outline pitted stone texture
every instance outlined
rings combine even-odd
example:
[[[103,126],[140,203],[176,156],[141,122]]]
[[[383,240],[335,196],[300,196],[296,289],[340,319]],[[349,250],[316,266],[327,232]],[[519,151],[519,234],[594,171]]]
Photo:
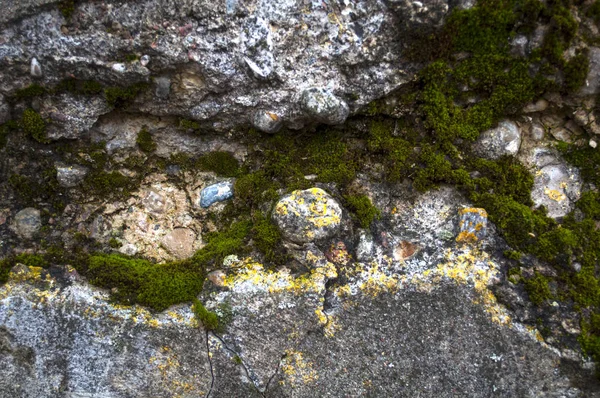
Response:
[[[340,227],[342,216],[342,209],[338,202],[320,188],[313,188],[305,190],[297,190],[288,195],[284,196],[276,205],[273,214],[273,219],[281,231],[285,239],[298,243],[306,243],[330,237],[336,233]]]
[[[177,258],[179,259],[183,259],[191,257],[195,251],[196,234],[193,230],[186,228],[177,228],[172,231],[163,237],[162,243],[166,250]]]
[[[335,118],[325,117],[328,122],[339,122],[346,111],[356,112],[372,101],[411,81],[420,66],[405,57],[405,50],[415,29],[431,30],[442,23],[449,10],[450,0],[407,1],[361,0],[338,3],[292,0],[205,1],[191,0],[175,4],[170,0],[144,0],[106,4],[93,1],[76,1],[73,16],[66,21],[58,9],[59,0],[9,0],[8,15],[0,16],[1,41],[0,48],[0,92],[11,94],[35,82],[49,87],[69,76],[82,80],[94,80],[109,86],[125,86],[141,82],[151,83],[153,78],[170,73],[172,78],[168,101],[164,99],[166,91],[151,85],[129,106],[132,110],[160,116],[180,116],[203,122],[203,127],[221,131],[252,123],[252,115],[259,108],[277,113],[288,127],[299,128],[311,120],[298,108],[300,93],[311,87],[322,87],[335,92],[339,100],[353,99]],[[124,54],[132,53],[151,55],[151,61],[120,62]],[[34,78],[29,71],[33,56],[42,64],[43,76]]]
[[[67,93],[55,96],[46,96],[42,98],[40,114],[45,117],[47,117],[53,122],[47,125],[47,137],[52,140],[57,140],[61,138],[74,139],[78,139],[91,128],[101,115],[110,111],[110,107],[106,103],[102,96],[75,96]]]
[[[332,125],[344,123],[349,114],[349,109],[346,102],[337,97],[332,93],[326,90],[319,88],[311,88],[303,91],[301,98],[301,104],[302,108],[306,114],[318,122]]]
[[[208,186],[201,191],[200,198],[200,206],[204,208],[208,208],[213,204],[227,200],[233,198],[233,183],[229,181],[224,181],[226,182],[222,182]]]
[[[276,114],[272,112],[264,111],[261,110],[254,113],[252,121],[253,125],[258,129],[266,133],[276,133],[282,126],[282,119]]]
[[[486,237],[488,216],[484,208],[464,208],[459,211],[459,233],[456,239],[457,242],[476,243],[482,240]]]
[[[569,213],[574,208],[574,204],[579,198],[581,194],[581,187],[582,183],[579,172],[576,168],[567,165],[563,163],[553,163],[542,167],[539,171],[534,174],[534,185],[531,193],[531,197],[536,206],[545,206],[548,210],[548,216],[552,218],[557,218],[562,217]]]
[[[494,160],[506,155],[514,156],[518,152],[521,142],[521,133],[519,127],[512,121],[505,120],[500,122],[497,127],[483,132],[481,134],[474,146],[474,150],[478,156]]]
[[[74,187],[81,183],[89,171],[86,167],[78,165],[74,165],[56,164],[57,175],[57,179],[60,185],[67,188]]]
[[[58,278],[49,283],[49,275],[33,280],[35,272],[20,276],[30,282],[9,281],[6,286],[0,287],[0,348],[0,397],[31,397],[48,398],[71,397],[126,398],[143,397],[206,396],[211,384],[211,370],[206,350],[206,335],[196,327],[189,306],[180,306],[162,314],[153,314],[139,307],[118,307],[108,303],[108,293],[76,281],[73,275],[62,275],[72,282],[66,287]]]
[[[34,208],[25,208],[17,213],[15,217],[15,227],[17,234],[23,238],[30,239],[38,232],[41,227],[41,216],[40,211]]]

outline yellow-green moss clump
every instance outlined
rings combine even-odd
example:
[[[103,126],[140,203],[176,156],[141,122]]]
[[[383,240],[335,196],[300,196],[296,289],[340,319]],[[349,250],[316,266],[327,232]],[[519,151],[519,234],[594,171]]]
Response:
[[[30,136],[37,141],[41,143],[47,143],[48,141],[46,134],[46,124],[44,120],[35,110],[29,108],[24,111],[22,116],[21,123],[23,130]]]
[[[192,308],[195,316],[197,320],[203,327],[207,331],[222,332],[222,325],[220,324],[218,315],[214,312],[207,310],[203,304],[198,300],[194,299]]]
[[[368,229],[374,220],[380,218],[381,213],[371,202],[368,196],[364,195],[346,195],[344,198],[348,207],[353,213],[354,217],[362,228]]]

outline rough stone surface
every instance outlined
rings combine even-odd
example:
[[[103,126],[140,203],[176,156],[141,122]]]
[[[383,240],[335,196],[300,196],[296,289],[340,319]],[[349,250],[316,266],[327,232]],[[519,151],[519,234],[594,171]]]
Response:
[[[534,180],[534,184],[531,195],[532,199],[537,206],[544,205],[548,210],[548,216],[554,218],[562,217],[569,213],[574,208],[574,204],[581,195],[581,180],[578,170],[562,163],[544,165],[535,175]]]
[[[213,204],[227,200],[233,198],[233,182],[226,181],[222,182],[208,186],[201,191],[200,198],[200,206],[204,208],[208,208]]]
[[[459,233],[457,237],[458,242],[476,243],[482,240],[486,237],[487,229],[487,212],[482,208],[464,208],[459,211],[460,216],[459,223]]]
[[[15,216],[15,227],[17,234],[26,239],[31,239],[38,232],[41,227],[41,214],[39,210],[34,208],[26,208],[19,211]]]
[[[6,101],[5,97],[4,96],[0,94],[0,124],[2,124],[8,121],[11,117],[11,113],[10,106]]]
[[[337,97],[332,93],[323,89],[317,88],[310,88],[303,92],[300,100],[303,110],[312,118],[316,121],[319,122],[332,125],[343,123],[349,114],[349,109],[346,103]]]
[[[281,231],[285,239],[298,243],[306,243],[330,237],[338,231],[342,220],[342,210],[339,204],[328,194],[320,188],[310,188],[312,189],[294,191],[290,194],[285,196],[278,201],[273,212],[273,219]]]
[[[196,234],[191,229],[183,228],[177,228],[164,236],[162,243],[169,252],[179,259],[184,259],[190,257],[194,254],[195,250]]]
[[[56,96],[46,96],[41,102],[41,115],[49,118],[52,122],[47,127],[47,135],[49,139],[56,140],[61,138],[74,139],[81,138],[95,123],[100,115],[108,112],[110,108],[102,98],[98,97],[86,97],[80,96],[76,97],[69,94],[63,94]]]
[[[83,181],[88,172],[88,168],[78,165],[74,165],[56,164],[57,175],[57,179],[60,185],[68,188],[76,186]]]
[[[147,90],[132,107],[158,116],[173,115],[203,121],[208,127],[223,131],[235,126],[249,124],[256,109],[268,109],[281,117],[288,126],[298,128],[310,120],[299,108],[299,94],[311,87],[322,87],[337,94],[335,115],[327,113],[324,117],[332,122],[343,120],[349,109],[353,112],[411,80],[418,67],[404,58],[402,42],[397,39],[415,29],[439,26],[450,8],[449,1],[438,0],[419,3],[362,0],[335,5],[324,2],[279,1],[213,2],[193,0],[173,6],[172,2],[164,0],[149,0],[111,4],[109,8],[97,2],[77,2],[71,19],[65,20],[53,1],[31,0],[21,3],[12,1],[0,22],[0,36],[7,39],[0,44],[0,92],[11,93],[34,82],[30,72],[30,60],[35,57],[43,67],[43,77],[35,77],[41,84],[55,84],[69,76],[84,80],[96,80],[108,85],[124,86],[141,81],[149,82],[150,75],[168,75],[173,79],[168,103],[161,99],[164,90]],[[133,48],[136,54],[151,56],[151,62],[122,62],[123,54],[131,54]],[[342,105],[347,97],[357,98],[348,106]]]
[[[514,122],[505,120],[500,122],[497,127],[483,132],[481,134],[474,146],[474,151],[481,156],[490,159],[497,159],[505,155],[509,155],[513,156],[518,152],[521,142],[521,133],[519,128]]]
[[[154,315],[141,308],[117,308],[107,303],[108,294],[75,281],[72,273],[69,285],[59,284],[47,275],[45,282],[40,279],[38,270],[24,275],[29,281],[12,283],[0,289],[0,360],[0,396],[7,397],[150,397],[169,397],[186,394],[202,397],[208,393],[211,383],[210,365],[206,349],[206,335],[196,328],[189,307],[174,309],[167,314]],[[51,288],[51,282],[58,286],[56,290]]]
[[[589,69],[585,84],[579,91],[581,95],[592,95],[596,94],[600,92],[600,48],[594,47],[589,47],[589,58],[590,62]]]
[[[281,129],[282,125],[282,119],[276,114],[271,112],[263,111],[257,111],[254,115],[252,121],[254,126],[261,131],[268,133],[275,133]]]

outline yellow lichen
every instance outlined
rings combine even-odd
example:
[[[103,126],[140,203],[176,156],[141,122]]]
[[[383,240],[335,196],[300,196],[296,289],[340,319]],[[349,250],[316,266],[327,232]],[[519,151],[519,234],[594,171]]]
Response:
[[[281,364],[281,369],[284,376],[285,380],[282,384],[288,383],[293,389],[301,385],[308,385],[316,383],[319,377],[315,370],[313,368],[313,362],[306,362],[302,352],[290,349],[285,351],[285,356]]]
[[[545,194],[551,199],[555,201],[560,202],[566,199],[566,195],[557,190],[547,188],[544,190],[544,194]]]

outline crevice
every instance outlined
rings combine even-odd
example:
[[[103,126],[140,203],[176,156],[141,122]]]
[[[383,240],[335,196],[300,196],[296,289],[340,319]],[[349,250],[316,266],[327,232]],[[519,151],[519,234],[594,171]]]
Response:
[[[267,394],[269,390],[270,385],[273,379],[278,375],[281,365],[281,363],[286,356],[286,354],[283,354],[277,364],[275,371],[268,380],[263,393],[263,397],[267,398]]]
[[[255,384],[257,383],[251,375],[249,370],[242,358],[235,350],[229,347],[221,337],[214,333],[211,334],[220,341],[223,347],[230,352],[240,359],[240,364],[243,368],[246,375],[251,382],[252,380],[252,384],[259,393],[264,397],[265,397],[266,388],[268,387],[268,382],[264,392],[260,390],[260,388]]]
[[[206,347],[207,355],[210,369],[211,377],[211,382],[209,390],[206,395],[206,398],[209,398],[212,392],[215,380],[213,367],[210,350],[209,339],[209,332],[205,330]]]

